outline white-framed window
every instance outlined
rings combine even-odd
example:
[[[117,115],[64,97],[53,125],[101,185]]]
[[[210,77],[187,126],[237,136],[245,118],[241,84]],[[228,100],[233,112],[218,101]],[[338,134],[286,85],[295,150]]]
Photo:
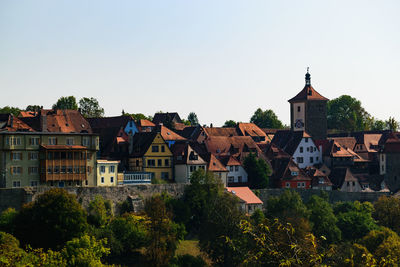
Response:
[[[101,177],[101,183],[104,183],[104,177]]]
[[[235,166],[235,172],[238,172],[239,170],[239,166]]]
[[[314,158],[312,157],[310,157],[310,163],[313,163],[314,162]]]
[[[113,183],[114,183],[114,177],[110,177],[110,182]]]
[[[228,178],[228,182],[231,183],[235,182],[234,181],[234,177],[233,176],[229,176]]]
[[[29,145],[36,146],[38,146],[40,143],[40,138],[38,137],[30,137],[29,140]]]
[[[11,174],[16,175],[20,175],[22,172],[22,167],[20,166],[12,166],[11,169]]]
[[[19,181],[13,181],[13,186],[14,188],[21,187],[21,182]]]
[[[115,166],[109,166],[109,173],[114,173],[115,171]]]
[[[297,184],[297,188],[305,188],[305,182],[298,182]]]
[[[105,173],[105,166],[100,166],[100,173]]]
[[[297,157],[296,159],[297,163],[303,163],[303,157]]]
[[[285,186],[286,188],[290,188],[291,187],[290,182],[286,182]]]
[[[13,145],[21,145],[21,138],[19,137],[14,137],[13,140]]]
[[[30,184],[30,186],[34,187],[38,186],[38,181],[31,181]]]
[[[57,145],[57,138],[55,137],[48,137],[48,145]]]
[[[300,153],[303,153],[303,147],[300,147],[300,151],[299,149]]]
[[[67,138],[66,141],[66,145],[74,145],[74,138]]]

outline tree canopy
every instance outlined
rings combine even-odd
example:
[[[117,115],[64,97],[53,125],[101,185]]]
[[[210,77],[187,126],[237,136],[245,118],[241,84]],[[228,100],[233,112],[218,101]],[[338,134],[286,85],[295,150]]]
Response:
[[[268,186],[269,182],[269,176],[271,175],[272,171],[269,165],[262,159],[258,159],[254,153],[250,153],[244,160],[243,166],[246,171],[248,175],[248,179],[250,186],[248,187],[256,189],[266,188]]]
[[[76,110],[78,109],[78,105],[74,96],[62,96],[64,97],[60,97],[57,101],[52,107],[54,109],[63,109],[61,110],[68,109]]]
[[[283,123],[279,120],[277,116],[272,110],[268,109],[264,111],[260,108],[258,108],[254,113],[250,120],[250,122],[255,124],[259,127],[262,128],[269,128],[280,129],[284,128],[284,127]]]
[[[236,122],[233,120],[227,120],[222,127],[226,127],[231,128],[236,127],[237,122]]]
[[[17,107],[14,107],[6,106],[2,108],[0,108],[0,114],[11,114],[15,116],[18,116],[21,110]]]
[[[79,108],[81,113],[84,117],[89,118],[103,117],[104,115],[104,109],[99,105],[98,100],[92,97],[88,98],[89,97],[83,97],[83,98],[79,100]]]
[[[187,118],[187,119],[190,123],[190,125],[195,126],[199,124],[198,118],[196,114],[197,113],[191,112],[190,112]]]

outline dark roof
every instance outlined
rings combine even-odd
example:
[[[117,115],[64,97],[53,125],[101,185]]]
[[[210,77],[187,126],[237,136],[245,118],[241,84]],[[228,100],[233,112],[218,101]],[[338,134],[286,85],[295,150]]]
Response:
[[[35,130],[21,120],[20,119],[20,118],[15,117],[11,114],[0,114],[0,131],[19,132],[32,132]]]
[[[157,125],[160,123],[161,123],[165,124],[169,122],[182,123],[182,121],[177,112],[171,112],[173,113],[166,112],[168,113],[155,113],[152,122]]]
[[[190,126],[183,128],[185,129],[179,130],[175,130],[176,133],[183,137],[187,139],[194,140],[195,140],[200,132],[201,126],[197,125],[198,126]]]
[[[385,145],[384,146],[383,152],[386,153],[400,153],[400,139],[397,135],[393,133],[386,141]]]
[[[178,141],[172,145],[171,148],[171,152],[173,153],[174,159],[174,164],[187,164],[191,162],[189,161],[198,161],[203,162],[205,165],[206,163],[200,155],[198,155],[198,159],[196,160],[190,159],[191,153],[195,154],[199,154],[192,148],[188,142],[184,141]],[[190,148],[191,148],[191,152],[189,153]]]
[[[355,177],[353,175],[349,168],[343,167],[339,167],[332,169],[330,174],[329,177],[329,178],[335,187],[335,188],[339,188],[342,187],[343,183],[346,181],[353,181],[358,182],[358,179]]]
[[[144,155],[148,150],[153,141],[157,134],[157,132],[140,132],[142,133],[137,133],[133,136],[132,141],[132,152],[131,150],[130,156],[135,157],[140,157]]]
[[[120,127],[125,127],[128,123],[129,121],[133,120],[131,116],[114,116],[116,117],[111,117],[93,118],[89,118],[87,119],[90,124],[92,128],[93,132],[97,133],[100,132],[100,129],[109,128],[116,128],[120,129]]]
[[[310,134],[309,136],[305,131],[303,131],[279,130],[281,131],[277,131],[273,138],[271,142],[283,150],[290,155],[293,155],[295,151],[300,143],[303,137],[306,137],[311,138]]]
[[[311,177],[309,176],[300,168],[298,166],[291,158],[283,158],[279,160],[278,159],[274,172],[272,176],[275,182],[283,180],[289,180],[298,181],[311,180]],[[297,173],[297,175],[292,175],[293,171]]]

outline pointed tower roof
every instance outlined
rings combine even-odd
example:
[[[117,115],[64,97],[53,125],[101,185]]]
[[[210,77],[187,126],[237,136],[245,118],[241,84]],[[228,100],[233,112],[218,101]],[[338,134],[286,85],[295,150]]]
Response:
[[[308,100],[321,100],[326,101],[330,100],[324,97],[315,90],[311,85],[311,75],[309,74],[309,70],[307,67],[307,72],[305,76],[305,82],[306,80],[305,86],[296,96],[289,100],[287,101],[291,103],[293,102]]]

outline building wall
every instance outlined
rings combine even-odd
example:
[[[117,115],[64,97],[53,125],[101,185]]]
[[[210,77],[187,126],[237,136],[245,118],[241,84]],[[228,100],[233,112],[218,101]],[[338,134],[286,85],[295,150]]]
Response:
[[[317,140],[326,139],[327,131],[327,114],[326,101],[316,100],[312,101],[308,100],[306,106],[306,115],[305,128],[306,132],[310,134],[313,138]]]
[[[306,110],[305,109],[306,107],[304,102],[297,102],[295,103],[291,103],[291,129],[295,131],[304,131],[305,129],[305,114]],[[301,125],[296,125],[296,121],[299,120],[302,122],[302,126],[301,127],[297,127]]]
[[[312,139],[313,138],[307,138],[308,142],[306,142],[306,138],[303,138],[294,153],[293,156],[294,161],[297,163],[300,168],[305,168],[309,166],[312,166],[319,163],[322,163],[322,153],[315,145]],[[300,162],[299,158],[303,158],[303,162]],[[304,152],[300,152],[302,147]],[[313,162],[311,162],[311,157],[313,158]],[[311,146],[312,148],[312,153],[311,150]],[[309,149],[307,152],[307,148]]]
[[[281,188],[296,188],[310,189],[311,187],[311,181],[307,180],[303,181],[297,181],[299,180],[294,181],[288,180],[283,180],[281,183]],[[289,186],[290,184],[290,187]]]
[[[145,153],[143,158],[144,170],[146,172],[150,172],[154,174],[154,178],[161,179],[166,179],[164,175],[168,175],[168,180],[173,180],[172,171],[172,153],[169,148],[167,144],[164,140],[159,133],[158,133],[154,139],[153,142],[146,153]],[[154,166],[149,166],[149,159],[150,161],[154,160]],[[158,151],[153,153],[153,147],[158,147]]]
[[[227,166],[228,173],[227,175],[228,179],[228,183],[232,183],[232,182],[229,181],[231,177],[232,180],[233,178],[233,183],[234,183],[238,183],[239,181],[239,177],[241,177],[241,183],[247,183],[248,181],[248,177],[247,173],[242,166],[238,165],[236,166]],[[236,168],[234,167],[237,167],[237,171],[236,172]]]
[[[99,161],[97,161],[96,172],[96,186],[116,186],[117,184],[118,172],[118,161],[110,161],[106,162],[103,160]],[[102,167],[104,167],[104,172],[102,172]],[[114,168],[112,171],[112,167]]]
[[[386,153],[385,159],[386,165],[386,171],[384,175],[384,180],[390,190],[391,191],[395,192],[400,189],[400,153]]]
[[[347,182],[345,180],[340,190],[344,192],[361,192],[362,190],[361,186],[358,181],[351,181]]]
[[[83,134],[63,134],[41,133],[4,133],[0,135],[0,155],[1,159],[0,170],[0,186],[3,187],[10,188],[15,186],[20,187],[43,185],[44,183],[40,182],[40,156],[39,151],[40,145],[48,145],[50,138],[56,138],[58,145],[67,145],[67,139],[72,141],[74,145],[81,145],[85,144],[92,155],[91,159],[87,161],[87,166],[90,167],[91,171],[88,175],[88,185],[91,186],[95,185],[95,170],[94,170],[96,158],[96,150],[98,150],[98,136]],[[13,153],[20,153],[22,159],[17,159],[13,158]],[[37,173],[30,173],[29,170],[33,170],[33,166],[37,168]],[[33,160],[30,156],[30,154],[37,154],[37,158]],[[47,182],[47,185],[58,186],[59,184]],[[18,167],[19,173],[14,172],[15,168],[12,167]],[[14,137],[16,141],[19,144],[14,145]],[[35,138],[35,142],[31,141]],[[63,185],[66,186],[65,182]]]

